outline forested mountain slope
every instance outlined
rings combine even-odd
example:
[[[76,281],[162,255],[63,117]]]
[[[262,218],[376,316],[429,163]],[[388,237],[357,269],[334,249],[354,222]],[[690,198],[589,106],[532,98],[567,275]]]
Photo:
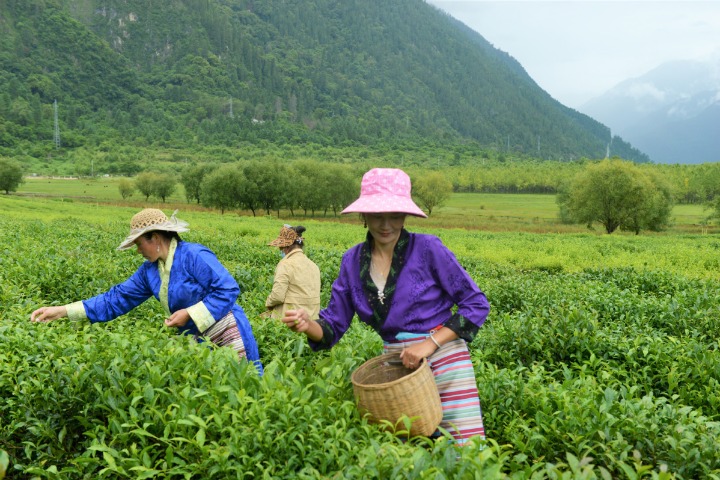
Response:
[[[176,0],[6,0],[0,3],[0,154],[18,151],[40,155],[53,138],[53,101],[57,99],[63,149],[114,144],[186,148],[207,145],[239,146],[244,142],[315,143],[322,145],[447,145],[470,142],[484,148],[554,159],[595,158],[604,156],[610,135],[608,127],[558,103],[539,87],[512,57],[498,50],[470,29],[421,0]],[[613,141],[613,154],[638,161],[647,161],[647,157],[617,137]]]

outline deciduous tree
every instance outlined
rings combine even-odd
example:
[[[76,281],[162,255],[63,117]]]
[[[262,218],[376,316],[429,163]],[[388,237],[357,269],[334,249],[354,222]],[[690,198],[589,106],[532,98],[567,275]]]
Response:
[[[313,189],[311,179],[302,174],[302,172],[293,165],[290,165],[287,170],[287,176],[289,180],[287,183],[282,202],[285,207],[290,210],[290,215],[295,216],[295,210],[299,208],[305,209],[305,215],[307,211],[304,206],[310,190]]]
[[[135,188],[133,184],[129,179],[124,178],[119,181],[118,185],[118,189],[121,196],[124,200],[128,198],[134,194]]]
[[[165,174],[160,175],[156,175],[153,184],[153,195],[154,195],[161,199],[164,204],[167,198],[174,192],[177,185],[177,181],[175,175]]]
[[[624,230],[632,231],[639,234],[642,229],[647,229],[653,231],[661,231],[669,225],[672,208],[672,191],[668,184],[656,172],[645,169],[637,180],[642,187],[640,190],[640,198],[635,209],[631,210],[627,220],[619,226]]]
[[[618,159],[612,159],[589,165],[573,179],[567,190],[561,193],[558,197],[561,213],[567,219],[580,223],[590,224],[597,222],[603,225],[607,234],[621,228],[638,233],[642,229],[658,230],[668,224],[671,207],[671,198],[669,190],[656,176],[648,174],[632,163]]]
[[[205,206],[220,209],[222,215],[227,210],[238,207],[240,204],[244,179],[241,171],[237,165],[229,164],[222,166],[206,175],[201,184],[201,203]]]
[[[441,172],[430,172],[418,176],[412,180],[413,194],[430,215],[435,208],[443,205],[445,201],[450,198],[453,190],[452,184]]]
[[[200,205],[201,189],[201,185],[204,178],[207,174],[213,171],[216,167],[210,164],[199,164],[195,165],[192,165],[184,169],[181,175],[181,183],[183,184],[185,191],[185,195],[188,202],[195,201]]]
[[[16,162],[7,158],[0,157],[0,190],[4,190],[7,195],[12,191],[16,191],[18,186],[23,182],[23,174],[22,167]]]
[[[137,190],[145,196],[146,202],[154,192],[154,181],[157,174],[150,172],[141,172],[135,179],[135,186]]]
[[[326,203],[325,208],[330,208],[335,216],[357,198],[358,188],[358,182],[352,173],[349,168],[339,165],[330,164],[323,169],[323,173],[320,177],[326,184],[322,187],[326,193],[325,199]]]
[[[248,184],[244,192],[241,203],[252,211],[254,216],[258,207],[262,207],[266,210],[266,214],[269,215],[271,211],[276,209],[281,196],[284,180],[278,171],[279,167],[276,162],[263,163],[254,161],[247,163],[243,169],[244,176]]]
[[[324,171],[322,164],[316,161],[302,160],[293,164],[293,169],[299,173],[305,180],[305,185],[303,189],[298,192],[299,198],[299,206],[304,210],[305,216],[310,211],[313,217],[316,211],[322,210],[325,203],[326,192],[324,188],[324,184],[321,180],[320,173]]]

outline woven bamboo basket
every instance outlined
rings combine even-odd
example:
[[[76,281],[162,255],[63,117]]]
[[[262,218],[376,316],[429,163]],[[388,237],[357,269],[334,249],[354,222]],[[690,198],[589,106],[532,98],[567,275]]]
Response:
[[[353,372],[351,379],[360,414],[369,414],[368,421],[372,423],[380,423],[385,420],[395,426],[403,414],[412,419],[410,436],[428,436],[436,430],[442,418],[442,408],[438,391],[434,376],[426,359],[423,359],[421,366],[414,370],[408,369],[400,363],[399,354],[384,354],[367,361]],[[405,429],[401,423],[396,427]]]

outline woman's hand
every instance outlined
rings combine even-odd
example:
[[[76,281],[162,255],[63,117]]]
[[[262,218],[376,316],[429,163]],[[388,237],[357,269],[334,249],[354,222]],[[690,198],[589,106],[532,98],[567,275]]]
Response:
[[[310,320],[308,312],[301,308],[293,310],[287,310],[281,320],[288,328],[295,332],[302,333],[307,332],[310,325]]]
[[[164,322],[166,326],[171,327],[181,327],[186,325],[190,319],[190,316],[186,309],[182,309],[175,312],[168,318]]]
[[[320,324],[315,320],[311,319],[308,312],[302,308],[298,308],[293,310],[287,310],[284,315],[280,320],[289,328],[293,331],[299,333],[304,333],[311,341],[318,342],[322,341],[324,333]]]
[[[42,307],[32,312],[30,320],[34,322],[48,322],[62,318],[67,316],[67,310],[65,306],[52,306],[48,307]]]
[[[406,368],[415,369],[419,367],[423,359],[428,357],[434,353],[437,348],[434,344],[429,341],[424,341],[422,342],[416,343],[402,350],[400,358]]]
[[[405,367],[412,369],[419,367],[422,359],[431,356],[441,346],[458,338],[457,334],[449,328],[443,326],[433,332],[421,342],[416,343],[402,350],[400,357]]]

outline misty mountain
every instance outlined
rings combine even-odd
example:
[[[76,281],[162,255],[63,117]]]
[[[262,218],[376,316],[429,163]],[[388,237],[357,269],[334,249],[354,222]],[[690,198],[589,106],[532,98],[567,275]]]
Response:
[[[54,100],[60,105],[58,116],[64,148],[110,149],[117,144],[159,148],[196,149],[210,145],[237,148],[242,142],[331,146],[476,145],[487,150],[554,159],[602,158],[611,136],[608,128],[590,117],[560,104],[541,89],[512,56],[496,49],[480,35],[424,1],[324,0],[6,0],[0,3],[0,154],[27,153],[40,157],[48,155],[47,139],[52,138]],[[647,156],[616,136],[612,153],[631,160],[647,161]]]
[[[591,100],[579,109],[612,128],[613,134],[621,136],[649,155],[652,161],[659,163],[699,163],[720,161],[720,59],[704,61],[676,61],[663,64],[640,77],[627,80],[619,84],[604,94]]]

